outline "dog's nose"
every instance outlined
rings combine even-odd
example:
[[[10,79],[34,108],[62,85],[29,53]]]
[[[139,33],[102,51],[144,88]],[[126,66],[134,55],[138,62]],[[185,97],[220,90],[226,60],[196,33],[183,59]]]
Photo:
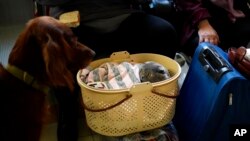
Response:
[[[93,58],[96,54],[94,50],[90,49],[91,56],[93,56]]]

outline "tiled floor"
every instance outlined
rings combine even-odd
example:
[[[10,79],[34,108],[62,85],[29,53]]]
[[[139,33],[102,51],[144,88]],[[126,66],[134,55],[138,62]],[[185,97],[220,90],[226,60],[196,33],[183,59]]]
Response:
[[[0,26],[0,62],[4,65],[6,65],[8,56],[13,46],[16,39],[24,26],[24,24],[18,24],[20,25],[6,26]],[[79,119],[79,141],[104,141],[104,137],[95,133],[88,128],[86,124],[84,119]],[[42,134],[41,141],[55,141],[57,140],[56,135],[56,129],[57,125],[56,123],[52,123],[52,124],[45,125]],[[182,67],[182,72],[179,78],[179,86],[181,86],[185,78],[186,74],[188,70],[188,66],[187,63],[183,63],[185,64]]]

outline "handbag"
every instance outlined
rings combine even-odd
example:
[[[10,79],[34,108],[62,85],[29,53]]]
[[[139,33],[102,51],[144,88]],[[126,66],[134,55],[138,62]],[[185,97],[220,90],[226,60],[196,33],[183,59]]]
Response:
[[[228,54],[229,60],[233,66],[237,69],[244,75],[249,78],[250,78],[250,61],[249,57],[250,53],[250,48],[248,53],[248,50],[244,47],[238,47],[240,48],[231,47],[230,49],[229,47]]]

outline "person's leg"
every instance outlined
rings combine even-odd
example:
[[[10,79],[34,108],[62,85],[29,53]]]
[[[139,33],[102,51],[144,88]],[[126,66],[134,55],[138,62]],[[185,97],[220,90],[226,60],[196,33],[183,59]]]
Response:
[[[142,52],[151,53],[155,53],[165,55],[169,57],[174,58],[176,52],[178,48],[177,41],[177,35],[176,31],[172,25],[167,21],[159,17],[142,13],[135,13],[130,16],[124,21],[122,23],[118,29],[117,32],[118,35],[116,36],[114,41],[119,49],[122,50],[126,50],[130,53],[144,53]]]
[[[56,97],[58,104],[59,107],[58,112],[59,112],[58,117],[57,139],[59,141],[77,141],[78,137],[78,128],[79,108],[80,106],[78,100],[79,95],[79,91],[77,88],[74,93],[72,93],[66,88],[57,88],[53,90]]]
[[[113,52],[126,50],[130,53],[140,53],[145,52],[162,54],[173,58],[178,48],[177,38],[177,34],[174,27],[167,21],[161,18],[152,15],[148,15],[144,13],[134,13],[125,20],[122,23],[118,29],[114,32],[102,34],[95,30],[85,26],[81,26],[75,29],[74,30],[75,34],[79,37],[80,42],[84,43],[95,51],[96,51],[96,58],[104,57],[109,55]]]
[[[197,32],[195,32],[186,43],[185,46],[184,44],[180,50],[180,52],[181,52],[190,57],[191,57],[193,56],[195,51],[198,46],[199,42],[199,38]]]
[[[112,45],[112,40],[114,37],[113,33],[101,33],[94,28],[87,26],[82,25],[77,28],[74,28],[73,31],[76,35],[78,38],[79,42],[83,43],[83,44],[88,46],[89,47],[93,50],[95,51],[96,55],[95,54],[95,59],[106,57],[110,57],[109,56],[112,52],[116,51]]]

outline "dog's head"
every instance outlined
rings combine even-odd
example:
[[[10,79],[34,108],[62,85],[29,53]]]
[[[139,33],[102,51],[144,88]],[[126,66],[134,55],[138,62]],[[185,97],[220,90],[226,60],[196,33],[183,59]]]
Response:
[[[62,23],[55,19],[51,17],[47,16],[42,16],[29,20],[23,32],[19,36],[9,56],[9,64],[14,65],[23,70],[34,76],[37,80],[45,84],[56,87],[68,87],[73,91],[74,85],[75,75],[79,69],[86,67],[90,63],[93,58],[95,54],[93,50],[82,44],[78,42],[77,37],[73,33],[71,29]]]

